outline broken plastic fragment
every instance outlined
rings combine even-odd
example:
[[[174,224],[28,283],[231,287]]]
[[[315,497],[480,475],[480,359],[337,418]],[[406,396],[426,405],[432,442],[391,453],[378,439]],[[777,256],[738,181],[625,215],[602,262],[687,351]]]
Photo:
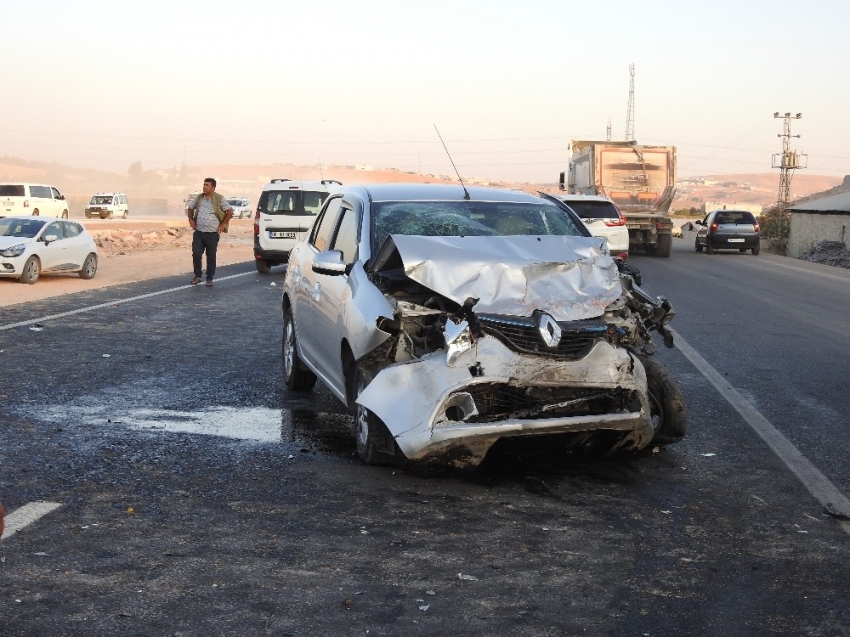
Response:
[[[102,354],[103,359],[104,358],[108,358],[111,357],[111,354]]]
[[[36,326],[32,326],[28,329],[31,331],[38,332],[43,331],[43,328],[41,327]]]
[[[702,453],[701,456],[706,457],[712,457],[717,455],[718,454],[714,453],[708,452],[710,453]]]
[[[427,611],[429,609],[430,605],[420,605],[419,608],[419,610],[423,611]]]
[[[472,575],[466,574],[458,573],[457,576],[459,580],[464,581],[478,581],[478,578]]]

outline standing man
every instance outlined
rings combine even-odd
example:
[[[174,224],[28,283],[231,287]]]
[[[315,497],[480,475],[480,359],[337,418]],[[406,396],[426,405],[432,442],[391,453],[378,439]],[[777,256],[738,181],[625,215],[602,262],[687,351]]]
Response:
[[[227,232],[229,221],[233,214],[233,208],[221,194],[215,192],[217,181],[213,178],[205,178],[203,185],[203,191],[194,200],[187,203],[187,213],[189,224],[194,230],[193,236],[192,251],[194,274],[191,284],[196,285],[201,281],[202,269],[202,257],[205,250],[207,255],[206,286],[212,287],[216,268],[216,254],[221,232]]]

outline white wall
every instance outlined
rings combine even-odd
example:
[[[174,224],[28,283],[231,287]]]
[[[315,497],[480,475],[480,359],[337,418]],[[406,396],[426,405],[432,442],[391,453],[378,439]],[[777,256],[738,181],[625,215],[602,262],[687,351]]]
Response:
[[[809,250],[822,240],[837,241],[843,241],[846,246],[850,236],[850,212],[830,214],[813,214],[795,211],[790,214],[790,232],[787,252],[789,257],[797,257]]]

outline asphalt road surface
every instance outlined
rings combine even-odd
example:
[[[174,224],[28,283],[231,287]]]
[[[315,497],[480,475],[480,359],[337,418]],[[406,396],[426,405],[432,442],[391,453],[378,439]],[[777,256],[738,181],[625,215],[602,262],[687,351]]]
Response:
[[[0,634],[5,636],[102,635],[638,635],[850,635],[850,524],[824,513],[824,493],[850,495],[847,381],[849,272],[768,255],[696,254],[688,243],[677,239],[672,259],[634,257],[650,293],[667,295],[678,312],[673,325],[684,347],[657,353],[680,381],[689,409],[690,433],[682,444],[612,457],[564,452],[552,438],[497,445],[479,469],[462,471],[432,466],[367,467],[357,459],[348,414],[320,384],[312,394],[291,394],[281,384],[279,303],[283,269],[259,276],[250,263],[221,268],[214,289],[186,286],[184,277],[147,281],[0,309],[0,494],[7,507],[7,531],[0,548]],[[789,445],[764,442],[773,427]]]

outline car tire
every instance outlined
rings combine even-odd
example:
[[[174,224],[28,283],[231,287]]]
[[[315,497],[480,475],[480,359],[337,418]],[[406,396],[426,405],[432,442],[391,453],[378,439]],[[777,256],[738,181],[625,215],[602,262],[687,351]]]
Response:
[[[61,217],[63,219],[67,219],[69,218],[69,214],[67,210],[66,210],[62,212]]]
[[[86,258],[79,273],[80,278],[87,280],[93,279],[97,271],[98,263],[98,259],[96,254],[90,253]]]
[[[35,256],[31,256],[25,263],[19,281],[26,284],[34,284],[38,279],[40,275],[40,260]]]
[[[660,235],[658,238],[656,257],[670,257],[672,248],[672,235]]]
[[[714,254],[715,250],[710,241],[710,239],[706,238],[706,243],[705,248],[706,246],[706,252],[709,254]]]
[[[125,210],[122,216],[123,219],[127,219],[129,215],[129,211],[127,210]]]
[[[695,251],[701,253],[703,250],[703,246],[699,244],[699,243],[696,239],[695,241]]]
[[[389,465],[398,463],[403,456],[395,440],[381,419],[367,408],[354,402],[354,431],[358,456],[365,463],[371,465]],[[350,369],[349,382],[353,384],[350,392],[354,399],[362,393],[371,380],[367,373],[357,364],[353,364]]]
[[[256,259],[255,262],[256,268],[259,273],[267,274],[270,273],[271,267],[270,263],[264,259]]]
[[[32,213],[32,216],[39,216],[39,214],[40,214],[38,209],[34,209]]]
[[[757,243],[752,249],[752,255],[755,256],[759,254],[760,252],[760,243]]]
[[[678,385],[669,370],[652,357],[637,355],[643,365],[646,373],[651,413],[655,433],[650,444],[661,445],[671,444],[680,441],[685,437],[687,430],[687,419],[684,398]]]
[[[314,373],[304,366],[300,360],[297,349],[297,339],[291,309],[287,307],[284,311],[283,318],[282,351],[284,381],[287,387],[294,391],[309,391],[314,387],[317,379]]]
[[[110,211],[107,216],[108,216],[108,218],[112,219],[113,217],[113,213],[114,212]]]

